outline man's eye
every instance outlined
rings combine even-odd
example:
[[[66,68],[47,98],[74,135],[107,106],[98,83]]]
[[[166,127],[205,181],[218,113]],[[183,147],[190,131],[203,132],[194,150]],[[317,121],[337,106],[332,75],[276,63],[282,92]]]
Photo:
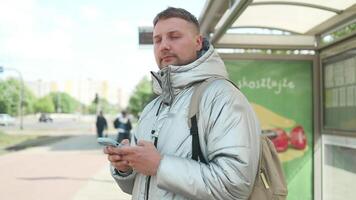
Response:
[[[161,42],[161,39],[155,39],[152,41],[156,44]]]

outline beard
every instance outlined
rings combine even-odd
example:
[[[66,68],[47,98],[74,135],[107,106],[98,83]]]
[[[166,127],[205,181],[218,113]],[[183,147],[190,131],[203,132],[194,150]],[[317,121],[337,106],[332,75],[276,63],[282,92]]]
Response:
[[[161,69],[168,66],[169,65],[179,65],[180,61],[179,57],[175,54],[174,53],[166,52],[165,54],[164,52],[159,61],[159,68]]]
[[[177,55],[173,54],[168,54],[170,55],[165,55],[161,57],[169,56],[170,57],[168,61],[165,61],[165,59],[160,59],[159,68],[162,69],[168,66],[169,65],[181,66],[189,64],[195,61],[196,59],[196,58],[188,60],[184,60],[179,58]]]

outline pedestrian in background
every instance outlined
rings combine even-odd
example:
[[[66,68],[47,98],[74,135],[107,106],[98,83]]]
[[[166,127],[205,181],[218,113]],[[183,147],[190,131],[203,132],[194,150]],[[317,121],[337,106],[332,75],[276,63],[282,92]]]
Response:
[[[104,116],[102,111],[100,111],[98,117],[97,115],[96,124],[97,137],[103,137],[103,133],[105,129],[106,131],[108,127],[107,125],[107,121]]]
[[[126,139],[130,140],[130,132],[132,128],[132,125],[129,117],[127,111],[123,110],[122,112],[118,114],[118,115],[114,121],[114,127],[118,129],[117,140],[120,144],[122,140]]]

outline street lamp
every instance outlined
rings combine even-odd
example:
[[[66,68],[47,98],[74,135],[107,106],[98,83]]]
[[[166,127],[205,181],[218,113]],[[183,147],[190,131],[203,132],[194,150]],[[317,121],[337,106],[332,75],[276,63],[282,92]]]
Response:
[[[4,72],[5,70],[9,71],[13,71],[17,73],[19,75],[21,87],[20,90],[20,94],[19,107],[18,111],[19,109],[20,119],[20,129],[23,130],[23,107],[24,91],[24,85],[23,78],[21,72],[16,69],[12,68],[5,68],[2,66],[0,66],[0,73]]]

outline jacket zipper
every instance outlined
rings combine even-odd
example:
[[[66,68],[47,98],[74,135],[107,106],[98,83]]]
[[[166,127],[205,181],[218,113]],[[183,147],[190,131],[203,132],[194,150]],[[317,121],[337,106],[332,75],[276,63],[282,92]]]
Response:
[[[150,185],[151,176],[148,176],[146,180],[146,184],[145,188],[146,186],[145,200],[148,200],[149,195],[149,191]]]
[[[151,176],[148,176],[146,180],[146,186],[145,184],[146,189],[145,192],[146,190],[145,195],[145,200],[148,200],[149,198],[149,192],[150,186]],[[152,137],[154,140],[154,145],[157,149],[158,136],[159,135],[155,134],[155,130],[153,130],[151,131]]]

